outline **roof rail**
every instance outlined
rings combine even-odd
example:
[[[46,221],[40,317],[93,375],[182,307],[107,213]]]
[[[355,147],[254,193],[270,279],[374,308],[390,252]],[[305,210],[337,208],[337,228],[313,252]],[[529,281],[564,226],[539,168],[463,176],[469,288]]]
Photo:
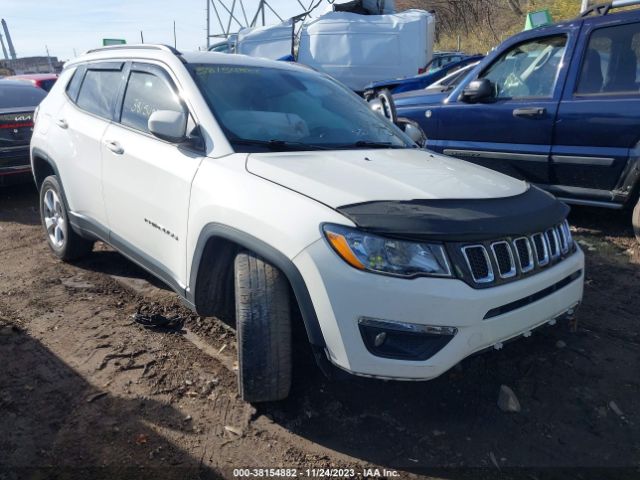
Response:
[[[640,0],[613,0],[612,2],[600,4],[594,6],[589,8],[585,11],[581,13],[580,17],[583,18],[587,17],[593,14],[600,16],[607,15],[611,10],[624,7],[636,5],[640,5]]]
[[[159,50],[169,52],[177,56],[182,56],[181,52],[174,48],[170,46],[162,44],[137,44],[129,45],[124,44],[120,45],[114,45],[96,48],[89,50],[84,54],[113,50],[129,49],[144,50]]]

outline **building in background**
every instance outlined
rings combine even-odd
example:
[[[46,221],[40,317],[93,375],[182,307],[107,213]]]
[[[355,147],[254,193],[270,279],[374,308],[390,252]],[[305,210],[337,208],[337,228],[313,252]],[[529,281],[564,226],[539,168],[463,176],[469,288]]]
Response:
[[[61,72],[64,62],[59,61],[57,57],[49,56],[35,56],[33,57],[28,57],[4,60],[0,60],[0,69],[7,69],[11,71],[16,75],[39,73],[57,73]]]

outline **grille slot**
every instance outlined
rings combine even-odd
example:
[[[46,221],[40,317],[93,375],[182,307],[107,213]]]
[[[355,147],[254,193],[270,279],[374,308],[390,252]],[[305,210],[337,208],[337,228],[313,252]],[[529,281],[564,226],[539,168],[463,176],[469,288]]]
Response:
[[[556,258],[560,255],[560,251],[558,237],[555,228],[550,228],[545,233],[545,237],[548,243],[550,255],[552,259]]]
[[[517,273],[517,271],[512,251],[508,242],[504,241],[496,242],[491,245],[491,249],[493,253],[498,268],[498,272],[501,278],[513,278]]]
[[[548,264],[550,260],[549,255],[549,251],[543,233],[537,233],[532,236],[533,244],[536,255],[536,259],[539,266],[544,266]]]
[[[473,279],[477,283],[489,283],[494,281],[494,277],[493,270],[489,256],[484,246],[480,245],[463,247],[462,250]]]
[[[535,265],[531,243],[527,237],[521,237],[514,240],[515,251],[518,259],[519,266],[522,272],[525,273],[529,272],[534,269]]]

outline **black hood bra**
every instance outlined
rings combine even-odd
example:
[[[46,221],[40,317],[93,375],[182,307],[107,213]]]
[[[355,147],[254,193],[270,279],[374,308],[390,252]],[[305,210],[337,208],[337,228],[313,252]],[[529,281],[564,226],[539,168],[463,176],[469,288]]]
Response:
[[[525,193],[510,197],[483,199],[436,199],[401,201],[373,201],[337,207],[338,211],[350,219],[362,230],[382,235],[415,240],[434,240],[462,242],[469,241],[478,241],[519,236],[542,231],[565,220],[570,210],[568,206],[550,194],[534,186],[530,186]]]

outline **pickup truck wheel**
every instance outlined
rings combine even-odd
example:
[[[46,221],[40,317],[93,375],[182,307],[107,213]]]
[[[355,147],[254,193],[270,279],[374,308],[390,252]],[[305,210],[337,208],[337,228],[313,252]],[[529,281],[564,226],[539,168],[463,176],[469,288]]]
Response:
[[[77,259],[87,254],[92,250],[94,242],[82,238],[74,231],[69,221],[67,208],[57,176],[48,176],[43,182],[40,191],[40,204],[41,222],[46,234],[48,245],[56,256],[65,261]]]
[[[632,222],[636,238],[637,238],[638,242],[640,242],[640,200],[639,200],[633,211]]]
[[[240,396],[247,402],[260,402],[281,400],[288,396],[291,384],[291,326],[288,282],[282,273],[257,255],[247,252],[242,252],[236,256],[235,265],[236,322],[238,347],[238,385]]]

